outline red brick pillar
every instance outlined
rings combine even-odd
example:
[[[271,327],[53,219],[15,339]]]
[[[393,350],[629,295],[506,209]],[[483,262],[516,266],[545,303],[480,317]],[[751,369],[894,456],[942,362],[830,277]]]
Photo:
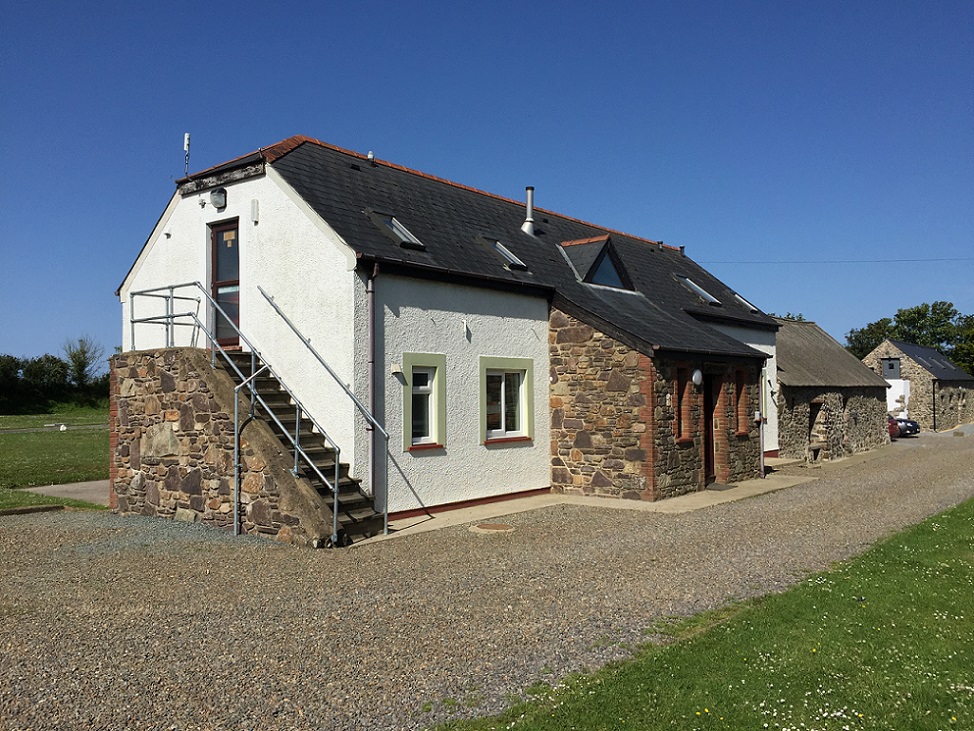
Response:
[[[656,372],[652,358],[640,353],[639,358],[639,371],[641,375],[639,386],[645,400],[641,413],[641,421],[644,426],[644,430],[640,436],[640,446],[646,456],[641,469],[645,487],[642,495],[643,499],[654,501],[659,497],[656,493],[655,465],[656,459],[656,447],[655,442],[657,427],[655,415],[656,401],[655,389],[656,379]]]

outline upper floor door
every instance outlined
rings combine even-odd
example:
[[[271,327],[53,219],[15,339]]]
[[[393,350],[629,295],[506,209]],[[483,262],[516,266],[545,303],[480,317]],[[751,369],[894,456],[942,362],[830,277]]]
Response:
[[[239,248],[238,221],[227,222],[211,227],[212,260],[211,264],[212,278],[211,283],[212,295],[222,311],[222,315],[218,310],[215,319],[215,333],[217,341],[223,347],[240,345],[237,330],[239,326]]]

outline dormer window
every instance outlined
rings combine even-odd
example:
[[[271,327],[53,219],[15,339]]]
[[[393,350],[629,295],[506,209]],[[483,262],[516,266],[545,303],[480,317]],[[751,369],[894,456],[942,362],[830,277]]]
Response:
[[[560,244],[562,252],[567,258],[580,281],[586,284],[634,292],[634,287],[620,259],[608,234],[600,236],[587,239],[565,241]]]
[[[506,263],[508,269],[522,271],[527,271],[528,267],[521,260],[499,241],[494,240],[492,244],[495,252],[499,254]]]
[[[722,303],[716,298],[695,282],[687,277],[683,276],[679,276],[678,279],[683,285],[706,301],[710,306],[717,307],[721,307]]]
[[[621,289],[631,289],[623,281],[621,276],[610,255],[605,255],[597,266],[590,274],[588,281],[589,283]]]

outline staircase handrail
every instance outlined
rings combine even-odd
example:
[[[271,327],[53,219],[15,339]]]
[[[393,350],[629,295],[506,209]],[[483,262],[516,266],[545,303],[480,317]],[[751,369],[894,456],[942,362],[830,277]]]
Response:
[[[167,346],[174,347],[173,328],[178,325],[195,327],[203,331],[212,348],[212,361],[215,366],[215,355],[217,350],[241,380],[241,384],[235,388],[235,397],[245,384],[251,396],[251,417],[253,417],[255,403],[259,403],[295,448],[295,467],[291,473],[297,475],[297,464],[299,455],[324,483],[333,495],[333,545],[338,545],[338,520],[339,500],[338,489],[340,469],[340,448],[313,416],[305,410],[300,401],[276,372],[200,282],[196,281],[130,292],[130,320],[132,327],[131,349],[135,349],[135,324],[156,322],[167,325]],[[295,428],[297,434],[300,428],[300,414],[303,413],[335,453],[336,474],[334,485],[318,468],[300,445],[299,439],[292,436],[256,389],[254,384],[257,374],[265,369],[277,380],[283,390],[294,403],[298,411]],[[251,376],[245,376],[220,344],[215,334],[215,317],[212,334],[194,311],[174,312],[173,303],[177,300],[200,302],[199,298],[176,296],[174,291],[186,288],[196,288],[215,311],[219,313],[232,328],[240,341],[246,344],[251,354]],[[140,318],[134,318],[134,304],[136,295],[167,299],[167,314]],[[234,534],[239,536],[239,437],[239,400],[235,398],[235,479]],[[257,358],[265,364],[260,370],[255,367]],[[176,322],[178,318],[190,318],[191,323]],[[168,294],[155,294],[159,292],[168,292]]]
[[[342,381],[312,344],[310,338],[306,338],[275,302],[273,297],[268,294],[261,286],[257,284],[257,288],[277,313],[297,336],[353,402],[364,418],[389,441],[389,434],[376,418],[347,385]]]
[[[389,531],[389,509],[388,476],[389,447],[390,435],[372,413],[361,401],[347,384],[343,382],[311,343],[283,311],[274,300],[261,286],[257,284],[257,288],[281,319],[283,320],[351,400],[368,423],[383,436],[385,443],[383,466],[384,473],[382,481],[385,487],[386,493],[383,502],[383,532],[387,535]],[[376,466],[374,462],[374,450],[375,442],[374,431],[370,438],[370,468],[372,476],[370,487],[372,491],[374,501],[377,491],[377,478]]]

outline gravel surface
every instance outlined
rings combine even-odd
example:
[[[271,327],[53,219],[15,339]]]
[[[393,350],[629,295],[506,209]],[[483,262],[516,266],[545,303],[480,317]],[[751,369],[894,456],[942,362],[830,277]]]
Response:
[[[448,718],[499,711],[528,685],[624,657],[658,617],[694,613],[737,599],[780,590],[804,576],[857,553],[883,537],[974,496],[974,436],[924,435],[895,443],[866,462],[849,461],[815,471],[822,479],[767,495],[678,515],[559,506],[503,518],[513,533],[474,534],[465,525],[337,551],[302,550],[188,524],[99,513],[72,512],[0,517],[0,729],[418,729]]]

